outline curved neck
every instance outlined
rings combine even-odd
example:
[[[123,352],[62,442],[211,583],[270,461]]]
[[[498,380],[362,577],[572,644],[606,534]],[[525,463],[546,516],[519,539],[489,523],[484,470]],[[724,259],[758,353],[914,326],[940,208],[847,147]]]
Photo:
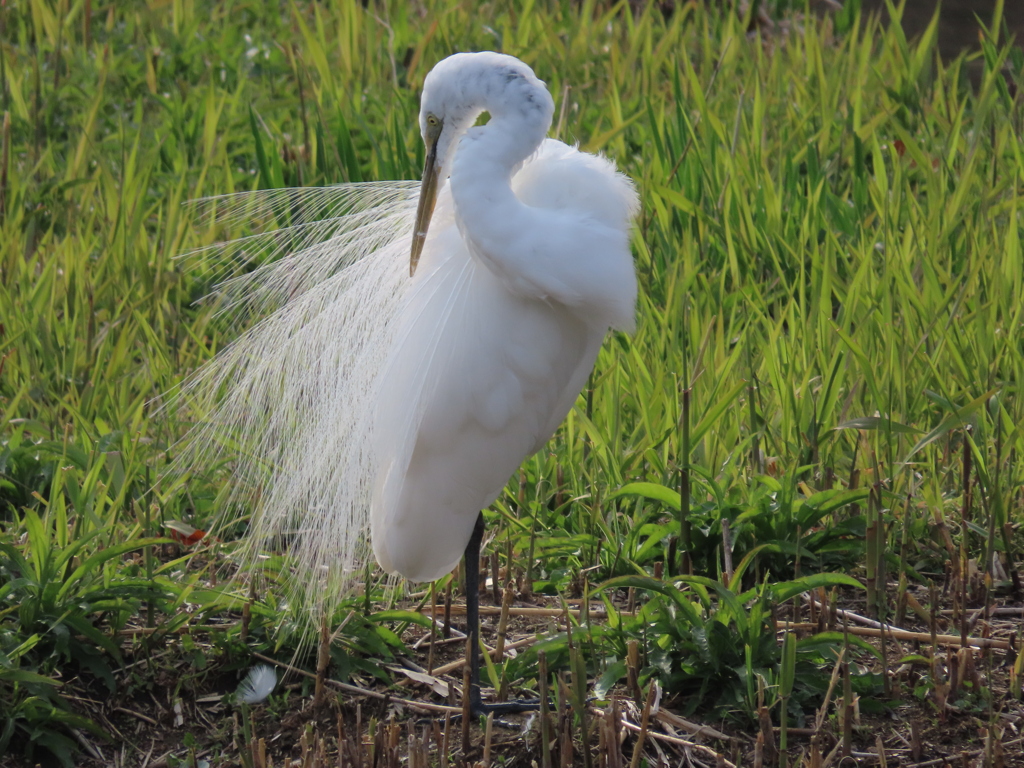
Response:
[[[505,241],[513,234],[508,229],[509,224],[520,219],[525,207],[512,190],[511,179],[527,158],[537,150],[544,138],[547,126],[492,114],[492,118],[486,125],[469,128],[462,137],[453,159],[449,181],[458,226],[473,251],[479,255],[493,249],[484,244]]]
[[[485,125],[469,128],[460,138],[451,169],[451,181],[453,189],[466,179],[478,180],[482,177],[502,180],[507,184],[512,175],[524,161],[535,152],[545,137],[551,120],[543,113],[531,112],[526,114],[515,110],[507,112],[488,110],[492,117]],[[497,171],[499,177],[493,178]]]
[[[452,162],[449,182],[455,208],[456,222],[472,253],[486,262],[493,271],[504,272],[508,265],[502,265],[507,249],[529,224],[534,211],[523,204],[512,191],[511,178],[541,144],[550,125],[554,107],[552,99],[541,82],[514,78],[503,88],[481,88],[473,102],[478,109],[471,111],[476,115],[485,109],[491,116],[487,124],[468,128],[460,137]]]

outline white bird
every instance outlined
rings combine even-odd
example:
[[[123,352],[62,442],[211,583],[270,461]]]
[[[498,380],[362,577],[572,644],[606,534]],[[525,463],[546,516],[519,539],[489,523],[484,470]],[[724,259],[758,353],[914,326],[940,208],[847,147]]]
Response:
[[[541,449],[570,410],[589,375],[608,329],[633,330],[637,282],[629,245],[630,224],[639,207],[633,184],[607,160],[545,137],[553,116],[553,98],[528,65],[508,54],[458,53],[438,63],[424,81],[419,121],[427,156],[419,193],[403,184],[352,185],[313,192],[281,192],[266,201],[272,210],[301,203],[309,213],[285,235],[271,233],[276,249],[291,248],[289,256],[226,285],[230,306],[276,310],[216,358],[187,387],[217,401],[214,416],[191,443],[206,462],[210,437],[242,444],[241,479],[256,482],[263,492],[253,526],[258,538],[296,530],[291,550],[318,598],[327,593],[322,573],[349,574],[359,568],[368,528],[374,556],[383,569],[415,581],[432,581],[450,572],[466,552],[468,583],[478,564],[483,509],[494,501],[524,458]],[[470,632],[476,643],[475,589],[468,589]],[[473,125],[484,111],[490,115],[485,125]]]

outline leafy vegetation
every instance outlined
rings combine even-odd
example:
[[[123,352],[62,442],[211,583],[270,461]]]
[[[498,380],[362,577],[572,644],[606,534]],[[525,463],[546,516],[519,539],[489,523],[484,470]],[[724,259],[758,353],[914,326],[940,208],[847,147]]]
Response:
[[[729,586],[703,577],[681,577],[680,582],[690,588],[685,592],[674,585],[645,578],[629,577],[608,582],[605,587],[630,586],[658,593],[640,609],[635,619],[623,619],[621,638],[650,639],[648,654],[650,673],[662,678],[666,690],[683,698],[688,716],[700,707],[755,719],[767,691],[774,704],[781,693],[782,654],[772,626],[772,607],[789,597],[825,584],[861,585],[848,577],[837,575],[778,583],[742,594],[733,591],[743,572],[740,568]],[[803,668],[792,672],[801,676],[800,697],[813,706],[820,704],[828,678],[819,672],[818,665],[835,663],[842,636],[818,634],[801,641]],[[628,657],[628,649],[620,649],[616,655],[624,661]],[[615,671],[625,675],[624,662]],[[795,709],[802,714],[799,704]]]
[[[196,542],[181,530],[209,530],[232,482],[230,461],[161,480],[194,414],[158,412],[162,397],[238,332],[212,302],[199,302],[228,270],[200,249],[249,230],[200,215],[185,201],[242,190],[417,176],[423,155],[415,119],[419,89],[433,62],[456,50],[497,49],[521,57],[547,82],[556,101],[555,135],[611,157],[636,181],[643,200],[634,246],[641,285],[637,333],[608,340],[586,392],[548,447],[528,461],[487,515],[499,570],[525,593],[606,598],[607,618],[557,628],[545,649],[553,671],[569,668],[578,702],[626,678],[632,641],[645,659],[638,684],[656,680],[690,713],[749,725],[767,705],[778,725],[822,707],[843,636],[805,633],[784,645],[776,633],[779,605],[807,590],[859,580],[877,617],[907,614],[885,585],[943,583],[958,634],[968,605],[987,606],[1000,589],[1021,597],[1016,568],[1024,475],[1022,184],[1024,53],[1004,43],[998,13],[974,54],[943,63],[935,54],[936,24],[911,43],[898,27],[860,18],[854,1],[832,16],[802,16],[803,3],[761,3],[779,22],[771,29],[718,4],[544,3],[275,3],[258,0],[106,3],[29,0],[0,7],[0,618],[0,749],[48,750],[69,766],[80,734],[105,730],[66,690],[96,687],[125,701],[161,686],[159,662],[132,666],[156,642],[195,662],[194,671],[167,684],[167,700],[232,689],[253,651],[291,660],[304,631],[301,607],[280,602],[288,564],[272,553],[262,585],[233,582],[232,541],[244,531],[245,505],[227,511],[234,524]],[[402,656],[414,620],[405,584],[392,589],[369,573],[364,593],[347,604],[333,651],[335,676],[391,681],[382,664]],[[497,686],[544,687],[538,653],[527,652],[489,667]],[[912,681],[929,716],[946,718],[948,677],[932,648],[927,674]],[[1020,696],[1019,659],[1006,697]],[[991,704],[972,684],[962,696]],[[623,611],[630,588],[637,612]],[[201,650],[192,633],[209,633]]]

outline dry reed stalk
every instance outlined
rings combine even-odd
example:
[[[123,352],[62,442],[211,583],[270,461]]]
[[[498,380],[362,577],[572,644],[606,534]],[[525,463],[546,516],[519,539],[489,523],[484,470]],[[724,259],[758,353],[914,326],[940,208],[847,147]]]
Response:
[[[815,731],[820,730],[822,726],[836,686],[842,667],[842,663],[845,657],[846,649],[844,648],[840,650],[836,661],[824,699],[815,719]]]
[[[488,714],[486,721],[483,752],[483,764],[485,768],[489,768],[491,761],[491,753],[494,718],[494,712]]]
[[[501,602],[501,610],[497,632],[494,656],[496,662],[504,659],[504,654],[509,614],[510,608],[515,596],[514,591],[510,583],[504,591]]]
[[[552,768],[551,751],[550,752],[551,741],[548,692],[548,671],[545,651],[538,651],[538,683],[540,702],[540,725],[541,749],[541,768]]]
[[[566,701],[566,687],[564,679],[564,673],[558,673],[556,680],[556,725],[559,743],[559,760],[560,766],[571,767],[571,758],[572,748],[571,733],[567,733],[569,729]]]
[[[723,741],[734,741],[735,739],[710,726],[698,724],[689,721],[674,713],[660,707],[655,714],[655,718],[661,722],[673,728],[679,728],[688,732],[694,736],[702,736],[712,738]]]
[[[465,665],[466,659],[462,658],[437,668],[434,672],[434,676],[441,676],[449,673]],[[505,651],[516,649],[533,644],[539,640],[539,638],[533,637],[528,637],[505,645]],[[493,658],[495,653],[495,649],[487,648],[488,654]]]
[[[318,707],[322,706],[324,693],[326,674],[326,670],[330,659],[330,642],[331,638],[327,623],[327,618],[325,614],[322,620],[320,631],[320,641],[319,645],[315,680],[314,699],[314,706]]]
[[[731,532],[728,520],[723,516],[721,520],[721,524],[723,576],[723,581],[727,584],[732,581],[734,570],[732,556],[732,539]]]
[[[851,676],[848,661],[844,659],[842,663],[843,695],[843,705],[841,710],[842,726],[842,734],[841,745],[843,758],[849,757],[852,751],[852,731],[853,719],[852,686]]]
[[[606,726],[607,736],[606,740],[607,744],[608,768],[623,768],[622,742],[620,736],[619,727],[621,720],[618,709],[618,698],[613,696],[607,709]]]
[[[683,747],[697,752],[707,757],[717,760],[720,754],[712,748],[686,740],[680,737],[661,733],[648,729],[645,737],[659,741]],[[636,733],[640,732],[641,726],[631,722],[623,716],[617,722],[625,729]],[[735,764],[727,760],[723,763],[728,768],[736,768]]]
[[[758,717],[760,733],[759,738],[763,744],[764,756],[770,764],[775,764],[778,758],[778,750],[776,746],[773,728],[769,711],[767,707],[761,705],[758,712]]]
[[[639,649],[637,640],[632,639],[627,642],[627,689],[637,705],[641,707],[641,697],[642,693],[638,683],[639,673]]]
[[[436,620],[432,620],[430,628],[429,639],[427,669],[427,674],[433,674],[435,656],[436,640]],[[430,586],[430,606],[432,619],[435,612],[436,600],[436,583],[432,582]]]
[[[442,632],[444,640],[450,637],[453,586],[456,576],[453,574],[448,583],[445,594],[444,613],[444,624]],[[457,565],[456,572],[459,570]]]
[[[441,755],[441,765],[445,766],[449,765],[450,741],[449,737],[451,722],[451,714],[446,712],[445,717],[443,733],[443,747]]]
[[[491,585],[493,602],[497,605],[501,605],[501,596],[499,572],[499,561],[498,552],[495,550],[491,552],[489,561],[491,574]]]
[[[952,758],[947,756],[931,759],[925,761],[908,764],[901,768],[943,768],[952,765]],[[962,752],[960,756],[962,760],[982,756],[985,752],[985,748],[975,750]],[[999,749],[1004,750],[1008,747],[1014,746],[1015,747],[1024,744],[1024,736],[1010,741],[1001,743]]]
[[[656,687],[653,682],[649,685],[645,703],[642,710],[641,717],[641,722],[637,742],[635,746],[630,764],[630,768],[638,768],[640,759],[642,753],[648,730],[651,709],[653,704]]]
[[[926,643],[931,642],[933,637],[936,645],[949,646],[962,646],[963,638],[959,636],[942,634],[934,634],[923,632],[914,632],[885,625],[884,633],[888,639],[892,639]],[[992,638],[985,638],[967,637],[965,647],[984,648],[1003,650],[1011,650],[1009,641]],[[861,627],[853,626],[846,629],[850,634],[859,636],[881,638],[884,630],[872,627]],[[798,629],[804,625],[783,621],[779,621],[779,629]]]
[[[463,671],[463,683],[462,698],[463,700],[461,725],[462,745],[462,752],[464,757],[468,754],[470,747],[471,696],[471,665],[465,664]],[[467,640],[466,647],[466,658],[468,659],[473,651],[471,640]]]

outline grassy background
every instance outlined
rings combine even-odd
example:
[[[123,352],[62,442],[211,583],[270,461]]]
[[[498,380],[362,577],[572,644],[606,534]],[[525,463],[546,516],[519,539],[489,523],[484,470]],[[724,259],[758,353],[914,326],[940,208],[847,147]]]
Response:
[[[635,588],[641,575],[693,572],[739,594],[822,570],[860,575],[874,611],[902,618],[905,606],[885,597],[885,581],[952,583],[962,606],[1015,579],[1024,480],[1021,201],[1024,167],[1021,51],[1001,45],[997,23],[982,45],[983,77],[972,89],[963,57],[943,64],[934,52],[935,26],[909,44],[897,25],[857,24],[852,8],[824,17],[785,14],[787,3],[763,3],[780,23],[748,35],[747,20],[727,11],[680,3],[672,13],[599,2],[383,4],[153,1],[135,4],[31,0],[1,7],[3,139],[0,214],[0,692],[15,704],[0,720],[4,742],[36,726],[53,736],[96,725],[62,698],[57,676],[134,691],[121,666],[134,645],[111,633],[139,623],[170,630],[228,615],[245,601],[245,587],[220,587],[229,540],[194,560],[152,542],[172,519],[207,528],[231,467],[207,467],[173,483],[157,483],[191,415],[154,415],[153,403],[234,336],[230,324],[196,301],[211,290],[223,265],[175,256],[246,231],[197,217],[186,200],[255,188],[417,177],[423,155],[415,124],[419,87],[433,63],[456,50],[496,49],[521,57],[546,81],[556,99],[556,136],[611,156],[639,185],[643,205],[634,245],[641,287],[638,333],[609,339],[587,390],[546,451],[530,459],[489,514],[494,550],[528,572],[534,590],[573,597],[608,577]],[[592,679],[622,674],[628,635],[651,642],[644,673],[692,693],[687,657],[658,658],[656,638],[623,624],[592,641]],[[722,639],[748,668],[732,699],[693,698],[742,721],[755,716],[754,673],[772,690],[782,669],[773,637],[760,667],[748,655],[765,626],[760,616],[746,640]],[[223,632],[223,663],[242,667],[249,647],[276,648],[274,592],[254,604],[260,632]],[[366,620],[336,659],[351,673],[399,646],[385,623]],[[693,583],[675,597],[696,606],[695,621],[712,617],[720,605]],[[529,684],[537,671],[523,664],[495,672]],[[731,563],[748,569],[736,580],[723,549],[723,520],[728,524]],[[739,607],[715,626],[751,618]],[[652,612],[645,627],[670,633]],[[177,682],[186,691],[201,674]]]

